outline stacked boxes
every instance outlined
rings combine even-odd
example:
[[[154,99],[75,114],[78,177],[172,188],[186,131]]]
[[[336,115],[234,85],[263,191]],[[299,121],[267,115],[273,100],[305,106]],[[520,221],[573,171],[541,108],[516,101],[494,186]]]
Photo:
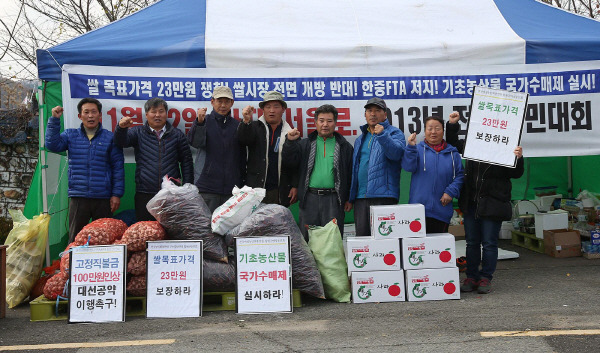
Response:
[[[459,282],[459,272],[456,266],[455,251],[455,239],[453,235],[446,233],[440,234],[429,234],[424,238],[408,238],[402,239],[403,268],[405,272],[408,301],[442,300],[451,299],[460,299]]]
[[[371,206],[371,237],[348,238],[346,246],[346,258],[351,279],[353,303],[408,301],[419,301],[453,299],[460,299],[458,271],[455,258],[455,238],[450,234],[426,234],[424,208],[422,204]]]

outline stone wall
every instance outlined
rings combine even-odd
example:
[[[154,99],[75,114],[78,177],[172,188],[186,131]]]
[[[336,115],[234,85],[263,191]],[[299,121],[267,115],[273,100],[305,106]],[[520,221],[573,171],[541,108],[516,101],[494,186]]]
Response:
[[[38,158],[38,139],[29,137],[25,144],[16,144],[12,145],[0,144],[0,217],[10,218],[8,209],[23,209],[35,170]]]

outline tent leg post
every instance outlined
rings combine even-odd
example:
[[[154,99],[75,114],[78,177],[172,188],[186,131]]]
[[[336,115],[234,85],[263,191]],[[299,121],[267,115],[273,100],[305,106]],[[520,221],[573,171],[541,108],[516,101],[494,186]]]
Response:
[[[39,110],[39,119],[38,117],[39,125],[39,162],[42,166],[46,166],[46,153],[44,149],[45,134],[44,117],[44,109],[42,108],[45,104],[45,99],[44,94],[45,90],[43,88],[38,90],[39,102],[40,109]],[[43,213],[48,215],[47,185],[46,184],[47,179],[46,172],[46,168],[41,168],[41,178],[42,200]],[[51,265],[50,251],[49,240],[49,233],[46,240],[46,265],[47,267]],[[40,83],[40,87],[44,86],[46,82],[42,81]]]
[[[573,189],[572,170],[572,157],[570,156],[568,157],[567,158],[567,179],[568,177],[567,183],[568,181],[567,189],[568,197],[571,198],[573,197]]]

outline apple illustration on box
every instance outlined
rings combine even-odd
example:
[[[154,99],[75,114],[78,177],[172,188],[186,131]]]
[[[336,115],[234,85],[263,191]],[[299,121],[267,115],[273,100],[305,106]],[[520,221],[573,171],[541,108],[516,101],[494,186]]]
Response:
[[[420,222],[420,218],[418,218],[409,223],[409,227],[412,232],[418,232],[421,230],[422,226]]]

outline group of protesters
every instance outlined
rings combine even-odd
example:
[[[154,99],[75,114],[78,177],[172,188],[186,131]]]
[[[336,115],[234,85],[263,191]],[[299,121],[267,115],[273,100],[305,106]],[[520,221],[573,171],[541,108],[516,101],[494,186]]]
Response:
[[[290,126],[283,118],[287,105],[282,94],[276,91],[267,92],[259,105],[263,115],[254,120],[256,109],[250,105],[243,108],[240,121],[231,115],[234,98],[230,87],[220,86],[214,89],[211,100],[212,112],[201,107],[187,135],[167,122],[168,103],[160,98],[149,99],[144,106],[146,123],[134,126],[132,117],[123,117],[113,133],[101,127],[102,103],[95,98],[84,98],[78,104],[78,117],[82,122],[80,128],[59,130],[63,107],[53,107],[46,134],[46,147],[53,152],[68,151],[69,236],[71,240],[92,219],[110,217],[119,207],[124,191],[124,165],[123,148],[133,147],[136,162],[135,179],[135,213],[137,221],[154,220],[145,206],[160,189],[165,175],[185,183],[194,183],[212,212],[231,197],[234,186],[248,186],[267,190],[263,202],[287,206],[299,201],[299,227],[306,239],[308,225],[322,226],[335,219],[343,235],[345,213],[353,209],[357,236],[370,236],[370,206],[398,204],[401,169],[412,173],[409,202],[424,204],[427,233],[446,233],[453,213],[453,199],[457,199],[463,213],[467,245],[467,277],[461,286],[462,291],[489,292],[496,265],[501,222],[507,218],[505,206],[511,197],[511,179],[523,175],[522,149],[518,146],[514,152],[518,160],[516,168],[502,167],[481,162],[467,161],[464,169],[461,157],[465,142],[458,139],[460,115],[453,111],[445,126],[442,117],[425,117],[425,139],[418,143],[415,132],[406,139],[403,131],[389,123],[387,103],[381,98],[369,98],[364,107],[365,124],[360,127],[361,132],[353,146],[336,130],[338,111],[332,104],[321,105],[314,112],[315,130],[303,139],[299,130]],[[198,149],[194,163],[190,146]]]

